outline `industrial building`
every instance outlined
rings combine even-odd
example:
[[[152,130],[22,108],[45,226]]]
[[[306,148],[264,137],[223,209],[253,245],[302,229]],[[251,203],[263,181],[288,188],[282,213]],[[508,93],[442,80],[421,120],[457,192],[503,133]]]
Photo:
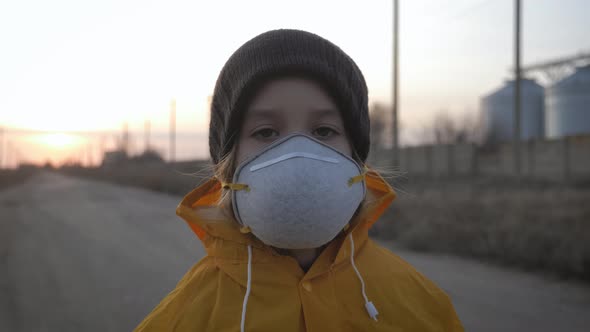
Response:
[[[521,79],[521,139],[525,140],[540,138],[548,138],[552,139],[570,136],[590,134],[590,64],[590,54],[584,54],[570,58],[532,66],[524,70],[525,73],[542,70],[551,78],[552,82],[545,88],[532,79]],[[486,134],[487,143],[511,141],[513,137],[514,117],[514,80],[508,80],[500,87],[489,94],[481,98],[481,114]],[[556,79],[555,73],[561,73],[561,79]],[[563,75],[564,71],[569,65],[568,75]]]
[[[481,103],[482,116],[486,133],[487,142],[499,142],[511,140],[513,136],[514,116],[514,80],[507,80],[505,84],[488,95],[482,98]],[[542,138],[544,134],[544,88],[533,80],[529,79],[521,79],[521,139],[525,140],[530,139]]]
[[[545,114],[546,132],[546,138],[556,138],[566,136],[570,136],[590,133],[590,65],[578,68],[574,73],[559,81],[547,89],[546,98],[546,112]]]

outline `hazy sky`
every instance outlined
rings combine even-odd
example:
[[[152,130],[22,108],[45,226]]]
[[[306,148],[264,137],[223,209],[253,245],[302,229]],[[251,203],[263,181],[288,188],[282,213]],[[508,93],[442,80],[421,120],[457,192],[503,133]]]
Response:
[[[321,1],[317,0],[279,1],[89,1],[71,0],[35,1],[29,0],[0,1],[0,126],[61,131],[75,130],[90,131],[118,130],[126,120],[132,130],[141,131],[146,119],[151,119],[153,132],[166,132],[170,99],[177,98],[178,130],[205,137],[208,121],[207,98],[212,92],[216,77],[224,63],[236,48],[259,33],[276,28],[298,28],[316,33],[339,45],[357,62],[368,82],[371,101],[390,102],[392,1]],[[425,125],[439,109],[453,113],[476,112],[482,95],[499,86],[507,76],[513,60],[513,0],[400,0],[401,123],[408,130]],[[531,63],[590,50],[589,0],[523,0],[523,63]],[[179,149],[188,151],[186,157],[207,155],[206,142]]]

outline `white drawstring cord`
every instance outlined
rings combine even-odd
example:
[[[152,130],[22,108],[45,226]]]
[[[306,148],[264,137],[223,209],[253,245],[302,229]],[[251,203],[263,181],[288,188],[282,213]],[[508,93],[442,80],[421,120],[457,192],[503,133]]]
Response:
[[[250,245],[248,245],[248,257],[247,278],[247,286],[246,293],[244,297],[242,310],[241,323],[241,332],[245,332],[245,322],[246,310],[251,288],[251,274],[252,250]]]
[[[355,264],[354,259],[354,241],[351,233],[349,237],[350,238],[351,250],[351,263],[361,283],[361,286],[362,294],[365,300],[365,307],[370,317],[376,321],[377,321],[377,318],[378,312],[376,308],[372,302],[368,300],[368,298],[365,291],[365,286],[364,281],[360,273]]]

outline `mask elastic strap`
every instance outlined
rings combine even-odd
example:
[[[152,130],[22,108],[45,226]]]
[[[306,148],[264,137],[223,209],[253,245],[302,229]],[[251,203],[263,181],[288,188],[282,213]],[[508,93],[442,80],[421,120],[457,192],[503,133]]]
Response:
[[[227,189],[235,191],[244,190],[247,192],[250,192],[250,188],[247,184],[233,183],[228,183],[222,182],[222,184],[221,184],[223,189]]]
[[[376,308],[372,302],[368,300],[365,290],[365,284],[363,279],[360,273],[355,264],[354,259],[354,241],[351,233],[349,236],[350,240],[351,248],[351,263],[360,281],[362,294],[364,298],[365,302],[365,307],[369,316],[377,322],[377,318],[378,312]]]
[[[248,245],[248,256],[247,277],[247,284],[246,293],[244,297],[242,310],[241,321],[241,332],[245,332],[245,326],[246,310],[249,297],[251,289],[251,280],[252,258],[252,250],[251,245]]]
[[[368,168],[366,167],[364,167],[363,172],[358,175],[355,176],[350,178],[348,181],[348,186],[350,187],[354,184],[362,181],[365,179],[366,175],[368,172]]]

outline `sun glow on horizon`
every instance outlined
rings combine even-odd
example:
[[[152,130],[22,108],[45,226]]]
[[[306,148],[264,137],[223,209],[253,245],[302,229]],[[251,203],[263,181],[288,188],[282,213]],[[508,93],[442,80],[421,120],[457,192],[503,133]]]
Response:
[[[81,138],[75,135],[60,132],[58,133],[51,133],[42,135],[37,138],[38,142],[39,142],[49,147],[58,149],[62,149],[69,148],[80,143]]]

